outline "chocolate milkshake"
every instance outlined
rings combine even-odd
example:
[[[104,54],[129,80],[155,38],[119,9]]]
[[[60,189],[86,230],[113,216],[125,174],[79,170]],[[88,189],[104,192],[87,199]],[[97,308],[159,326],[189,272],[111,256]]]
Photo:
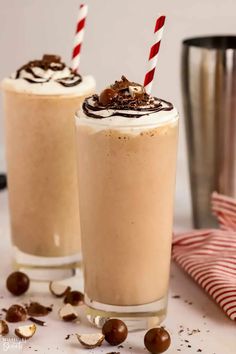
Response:
[[[122,79],[102,92],[100,96],[94,95],[84,100],[82,111],[78,112],[76,117],[79,195],[86,298],[89,320],[99,326],[108,317],[116,316],[128,318],[131,327],[140,328],[159,323],[165,316],[169,278],[174,194],[178,129],[178,113],[171,103],[148,95],[143,87],[122,77]]]
[[[55,269],[55,276],[71,275],[71,269],[78,264],[80,257],[80,228],[75,157],[75,136],[73,117],[76,110],[81,104],[86,96],[92,94],[95,88],[94,79],[90,76],[83,77],[73,71],[61,61],[60,57],[52,55],[45,55],[42,60],[32,61],[22,67],[9,78],[4,79],[2,83],[4,94],[6,138],[7,168],[8,178],[12,241],[14,246],[16,261],[21,267]],[[40,271],[38,275],[47,277],[50,273]],[[67,267],[68,272],[62,270]]]

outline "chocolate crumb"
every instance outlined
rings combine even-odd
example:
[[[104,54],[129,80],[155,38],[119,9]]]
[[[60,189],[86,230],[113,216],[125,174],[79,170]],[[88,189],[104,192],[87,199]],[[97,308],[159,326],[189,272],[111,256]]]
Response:
[[[173,295],[172,297],[173,299],[177,299],[181,298],[180,295]]]
[[[194,329],[189,333],[187,334],[190,336],[194,334],[199,333],[200,333],[200,330],[198,329]]]
[[[188,345],[188,348],[191,348],[191,345]]]
[[[116,348],[121,349],[125,347],[122,345],[120,345]]]
[[[202,352],[202,350],[200,349],[198,349],[197,352]]]
[[[182,330],[181,328],[178,332],[178,334],[180,334],[184,332],[183,328]]]
[[[67,336],[66,334],[65,340],[68,340],[70,338],[70,334],[68,334]]]
[[[48,306],[41,305],[40,303],[36,302],[32,302],[28,305],[26,305],[26,309],[28,313],[28,315],[33,317],[44,316],[48,315],[52,310],[52,308]]]
[[[186,343],[189,343],[189,340],[185,340]]]
[[[41,326],[46,326],[47,325],[45,321],[42,321],[33,317],[29,317],[28,320],[30,320],[32,322]]]

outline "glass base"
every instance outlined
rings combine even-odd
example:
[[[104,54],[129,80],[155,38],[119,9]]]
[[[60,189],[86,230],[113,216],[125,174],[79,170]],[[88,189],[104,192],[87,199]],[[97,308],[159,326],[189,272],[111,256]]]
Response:
[[[161,324],[166,317],[167,307],[167,295],[164,297],[154,302],[148,304],[131,306],[119,306],[103,304],[92,300],[91,301],[85,293],[86,314],[88,321],[100,329],[108,319],[113,318],[118,318],[123,320],[126,324],[129,330],[129,331],[133,331],[152,328]]]
[[[21,251],[15,246],[13,250],[14,254],[14,266],[16,269],[26,273],[30,278],[31,280],[40,281],[52,281],[65,279],[70,278],[76,275],[81,271],[81,253],[74,254],[70,256],[60,257],[41,257],[28,254]]]

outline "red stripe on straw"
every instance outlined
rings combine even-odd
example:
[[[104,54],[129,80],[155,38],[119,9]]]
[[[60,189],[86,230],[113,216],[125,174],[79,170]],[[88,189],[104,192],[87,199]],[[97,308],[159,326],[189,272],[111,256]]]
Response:
[[[160,42],[159,42],[155,44],[151,47],[149,58],[149,60],[153,58],[154,56],[158,54],[160,47]]]
[[[166,17],[165,16],[161,16],[157,19],[155,28],[154,32],[157,32],[159,29],[160,28],[164,26]]]
[[[154,68],[146,74],[146,82],[148,83],[152,81],[154,77],[155,72],[155,68]]]
[[[85,27],[86,19],[85,17],[84,19],[83,19],[77,24],[76,33],[78,32]]]
[[[74,57],[80,53],[81,48],[81,44],[80,44],[74,48],[73,53],[73,57]]]

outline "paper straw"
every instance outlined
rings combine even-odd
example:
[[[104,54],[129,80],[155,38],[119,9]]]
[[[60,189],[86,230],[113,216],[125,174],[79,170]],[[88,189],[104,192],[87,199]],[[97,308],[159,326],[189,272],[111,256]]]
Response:
[[[160,49],[161,39],[162,39],[165,22],[165,16],[162,15],[157,18],[155,28],[154,30],[155,42],[151,47],[149,55],[148,66],[144,81],[144,86],[148,94],[151,94],[152,87],[157,63],[158,55]]]
[[[74,44],[72,56],[72,65],[71,63],[72,69],[76,72],[78,72],[79,68],[80,61],[81,55],[81,49],[84,37],[86,19],[88,11],[88,5],[84,4],[81,4],[80,6],[77,23],[75,36],[74,40]]]

